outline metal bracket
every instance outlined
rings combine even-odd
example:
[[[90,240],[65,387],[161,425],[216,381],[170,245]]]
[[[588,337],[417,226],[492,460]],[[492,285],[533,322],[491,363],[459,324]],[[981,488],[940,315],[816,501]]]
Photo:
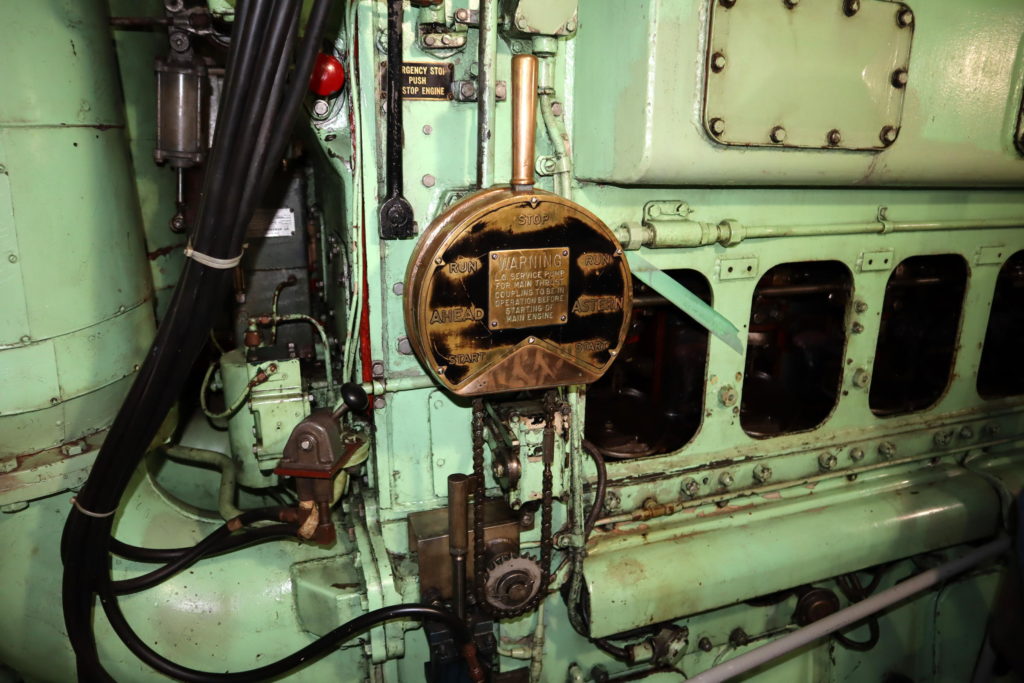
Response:
[[[1004,256],[1011,251],[1004,246],[1000,245],[994,246],[982,246],[977,249],[974,261],[976,265],[999,265],[1003,263]]]
[[[755,278],[758,274],[758,260],[756,256],[749,257],[727,258],[718,259],[716,266],[716,270],[717,278],[721,281]]]
[[[857,263],[857,268],[860,272],[889,270],[894,261],[894,249],[884,249],[861,253]]]
[[[464,80],[453,80],[451,87],[452,100],[459,102],[477,102],[477,81],[474,79],[466,79]],[[496,101],[505,101],[507,97],[507,81],[497,81],[495,85],[495,97]]]
[[[653,222],[668,220],[687,220],[692,212],[687,203],[677,200],[657,200],[648,202],[644,205],[643,212],[643,223],[647,225]]]

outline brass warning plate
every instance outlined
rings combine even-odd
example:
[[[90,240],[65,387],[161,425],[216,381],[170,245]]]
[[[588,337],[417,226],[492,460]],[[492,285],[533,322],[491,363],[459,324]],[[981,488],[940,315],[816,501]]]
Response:
[[[488,324],[492,330],[511,329],[566,324],[568,311],[569,257],[569,247],[552,247],[529,249],[510,249],[490,252],[488,260],[489,290]]]
[[[401,88],[403,100],[425,100],[446,101],[451,99],[451,88],[454,70],[452,63],[443,63],[403,62],[401,69]]]

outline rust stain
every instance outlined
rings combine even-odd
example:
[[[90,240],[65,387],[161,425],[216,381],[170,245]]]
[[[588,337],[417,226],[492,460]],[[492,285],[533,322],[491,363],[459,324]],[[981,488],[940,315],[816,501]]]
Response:
[[[147,253],[149,260],[155,260],[184,247],[184,243],[180,243],[160,248]]]

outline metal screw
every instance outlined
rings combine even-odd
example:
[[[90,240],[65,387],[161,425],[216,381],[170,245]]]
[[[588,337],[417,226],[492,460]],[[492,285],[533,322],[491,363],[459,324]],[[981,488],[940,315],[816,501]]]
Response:
[[[496,100],[503,101],[507,98],[507,84],[503,81],[498,81],[495,86],[495,96]],[[554,104],[553,109],[554,111]]]
[[[864,328],[863,324],[858,322],[854,322],[851,327],[851,331],[855,334],[859,334],[863,332]]]
[[[753,474],[755,481],[762,484],[767,483],[772,477],[772,470],[769,466],[761,464],[755,467]]]
[[[397,348],[398,352],[402,355],[412,355],[413,351],[411,345],[411,343],[407,337],[402,336],[397,339]]]
[[[520,15],[516,18],[515,23],[516,28],[522,31],[527,31],[528,26],[524,17]]]
[[[535,337],[529,337],[527,341],[528,341],[529,344],[531,344],[535,343],[536,340]]]
[[[868,304],[863,301],[857,301],[855,304],[855,309],[857,313],[865,313],[868,309]]]
[[[945,448],[952,442],[954,433],[951,429],[947,431],[940,431],[935,433],[933,440],[936,446],[940,448]]]
[[[386,407],[386,401],[383,396],[379,396],[374,398],[373,407],[378,410],[382,409]]]
[[[552,102],[551,107],[552,115],[558,117],[562,116],[564,112],[563,106],[561,102]]]
[[[699,493],[700,487],[699,483],[693,478],[687,478],[682,483],[681,490],[683,494],[692,498],[696,497]]]
[[[426,174],[422,177],[421,181],[424,186],[428,188],[434,187],[436,180],[434,176],[430,174]]]
[[[848,17],[852,17],[859,11],[860,7],[860,0],[845,0],[844,3],[843,10],[844,14]]]
[[[1000,432],[1000,425],[997,423],[989,423],[983,428],[983,432],[986,437],[993,437],[997,436]]]
[[[313,447],[313,443],[312,439],[308,438],[303,438],[300,442],[299,446],[302,450],[307,451],[311,450]]]
[[[841,140],[841,132],[837,129],[832,129],[827,133],[826,137],[827,143],[831,146],[836,146],[840,144]]]
[[[735,4],[737,0],[719,0],[719,4],[723,7],[727,9],[732,8]]]
[[[464,8],[459,8],[455,13],[455,18],[457,22],[463,23],[469,20],[469,10]]]
[[[709,121],[709,126],[711,133],[717,137],[719,137],[725,132],[724,120],[720,118],[714,118]]]
[[[327,116],[330,109],[329,104],[326,100],[318,99],[313,102],[312,111],[313,115],[319,118],[323,118]]]
[[[452,43],[452,39],[450,35],[446,34],[442,36],[442,44],[446,46],[450,46]]]
[[[870,372],[863,368],[858,368],[854,373],[852,380],[852,383],[854,387],[862,389],[867,387],[870,382]]]
[[[576,30],[577,26],[575,20],[569,20],[565,25],[565,30],[567,33],[571,33]]]
[[[914,21],[914,16],[912,11],[908,8],[904,7],[897,13],[896,18],[897,25],[903,28],[911,26]]]
[[[404,293],[404,284],[402,281],[394,283],[392,290],[395,295],[402,296]]]
[[[724,69],[726,65],[726,59],[723,53],[717,52],[712,55],[711,62],[711,68],[713,72],[718,73]]]
[[[618,492],[614,490],[609,490],[605,496],[605,507],[610,513],[621,508],[621,498]]]
[[[433,131],[432,126],[428,124],[427,124],[422,127],[422,131],[424,135],[431,135]]]
[[[184,32],[176,31],[169,36],[169,43],[172,49],[177,52],[184,52],[188,50],[190,45],[190,41],[188,37]]]
[[[786,133],[785,129],[781,126],[776,126],[771,129],[770,134],[770,138],[773,143],[780,144],[786,141]]]
[[[11,253],[8,257],[9,262],[13,264],[18,262],[18,255]]]
[[[886,146],[893,144],[897,138],[898,132],[895,127],[887,125],[881,129],[880,136],[879,136],[882,143]]]
[[[721,473],[719,477],[719,482],[721,486],[727,488],[731,486],[734,482],[734,478],[731,472],[726,471]]]
[[[724,407],[732,407],[737,402],[738,396],[736,390],[731,386],[724,386],[719,392],[719,400]]]
[[[491,327],[497,327],[498,325],[498,321],[494,320],[496,321],[491,321]]]
[[[857,462],[861,461],[865,456],[864,450],[858,447],[855,447],[850,450],[849,456],[852,461]]]
[[[783,3],[787,9],[791,9],[795,8],[798,4],[800,0],[783,0]]]
[[[475,96],[476,92],[476,88],[475,84],[471,81],[464,81],[460,87],[460,93],[463,98],[467,99],[471,99]]]
[[[729,634],[729,643],[734,648],[746,646],[751,641],[750,637],[743,628],[737,627]]]
[[[382,377],[385,372],[385,366],[383,361],[377,360],[372,362],[371,367],[371,372],[374,377]]]
[[[838,460],[837,456],[831,453],[823,453],[819,456],[818,461],[819,465],[822,470],[826,471],[834,469],[838,464]]]
[[[886,460],[891,459],[896,454],[896,445],[890,441],[884,441],[879,444],[878,449],[879,455]]]
[[[959,437],[962,439],[974,439],[974,434],[973,429],[969,426],[964,425],[959,432]]]
[[[706,636],[700,639],[698,643],[698,648],[705,652],[709,652],[713,647],[712,641]]]
[[[897,69],[892,73],[891,80],[892,85],[896,88],[902,88],[906,86],[909,79],[907,69]]]
[[[436,38],[432,35],[427,35],[424,39],[424,44],[428,46],[433,46],[436,42]]]

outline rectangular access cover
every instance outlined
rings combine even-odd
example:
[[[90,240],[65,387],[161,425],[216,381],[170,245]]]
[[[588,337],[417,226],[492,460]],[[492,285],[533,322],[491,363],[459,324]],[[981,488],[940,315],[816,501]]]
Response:
[[[725,145],[868,150],[882,149],[894,143],[900,128],[914,26],[914,14],[907,5],[886,0],[713,0],[705,75],[704,127],[711,138]]]

